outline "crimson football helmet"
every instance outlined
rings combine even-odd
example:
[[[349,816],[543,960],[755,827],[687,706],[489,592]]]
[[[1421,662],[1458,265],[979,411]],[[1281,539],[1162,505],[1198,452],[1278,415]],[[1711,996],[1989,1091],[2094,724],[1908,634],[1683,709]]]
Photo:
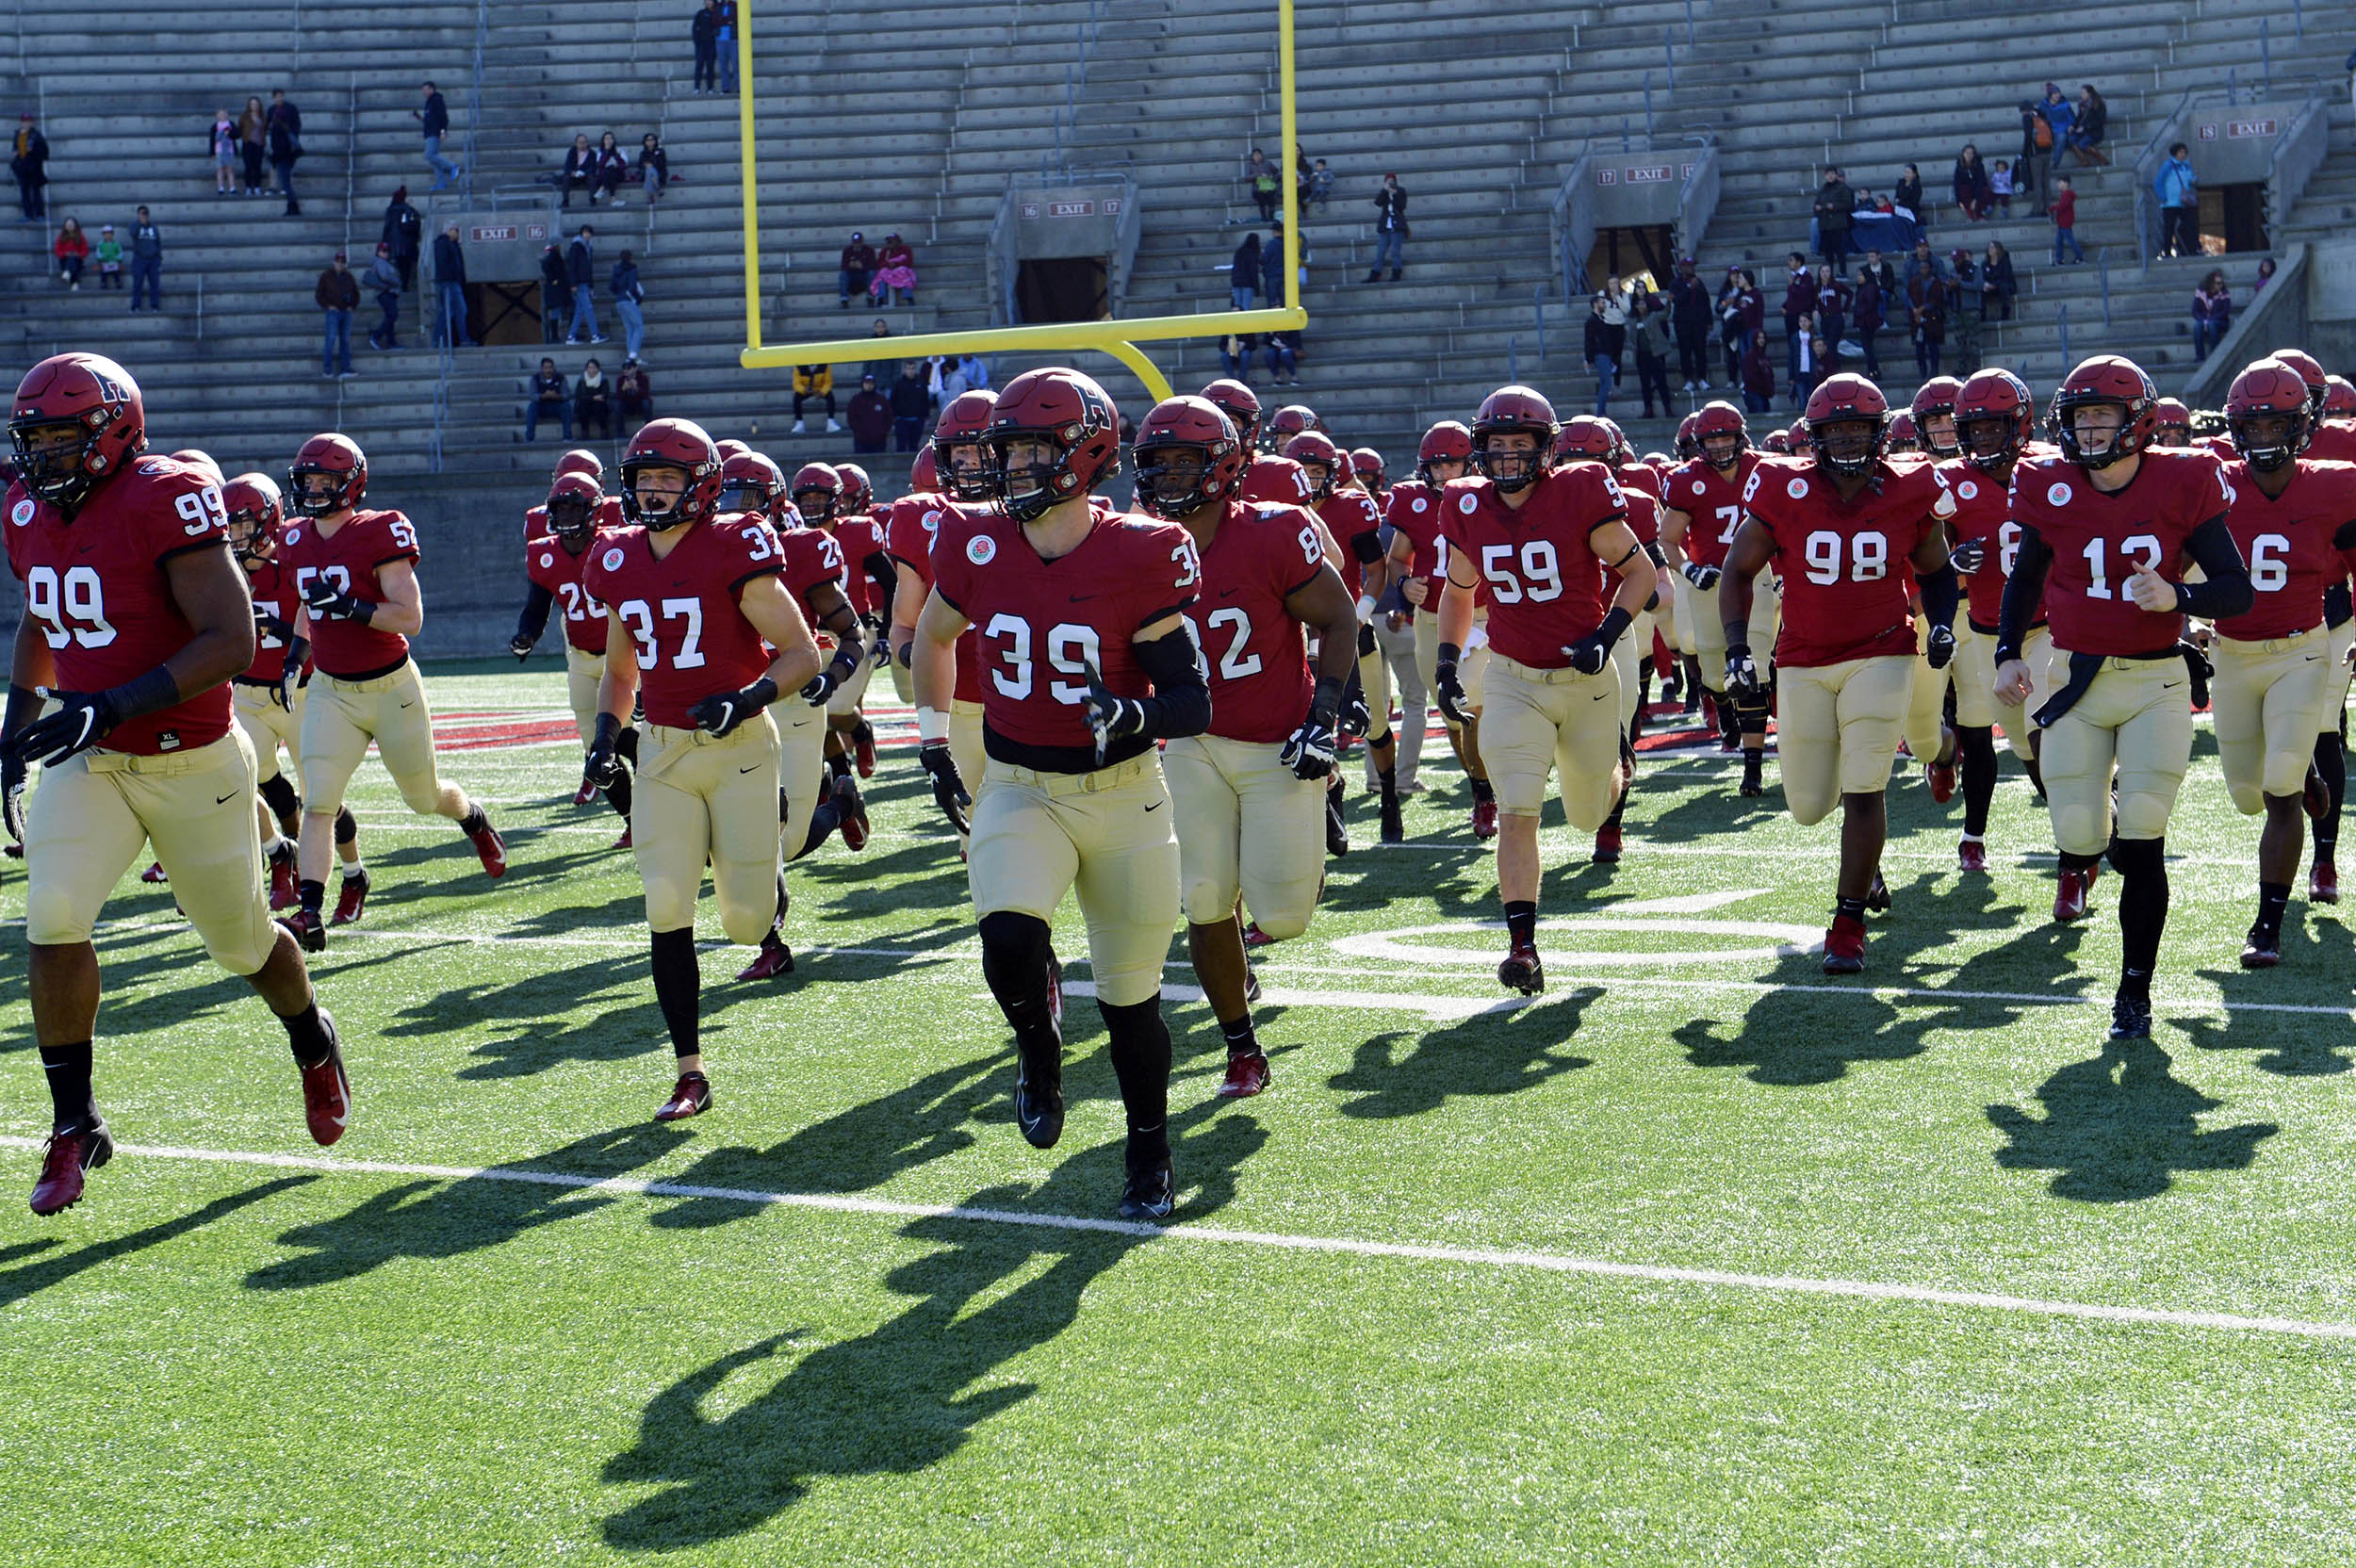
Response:
[[[546,514],[552,533],[571,544],[585,539],[594,529],[596,516],[604,499],[601,484],[584,473],[573,472],[558,476],[552,482],[547,498]]]
[[[290,466],[286,491],[294,512],[316,518],[356,507],[365,497],[368,476],[367,461],[361,448],[348,436],[333,433],[315,435],[303,444]]]
[[[2146,449],[2151,445],[2158,412],[2158,396],[2150,376],[2135,363],[2118,355],[2097,355],[2083,362],[2069,374],[2054,394],[2051,416],[2052,436],[2067,460],[2088,469],[2101,469]],[[2077,409],[2112,405],[2121,409],[2121,424],[2106,449],[2089,452],[2080,444],[2072,416]]]
[[[723,438],[714,442],[714,448],[723,465],[730,458],[750,452],[752,449],[745,442],[733,438]]]
[[[1324,425],[1315,411],[1305,404],[1290,404],[1280,407],[1268,421],[1267,432],[1268,449],[1282,455],[1286,445],[1293,437],[1305,432],[1324,432]]]
[[[2321,365],[2310,354],[2299,349],[2281,349],[2273,351],[2268,357],[2289,367],[2299,376],[2307,391],[2311,416],[2319,418],[2330,392],[2329,379]]]
[[[849,516],[866,513],[873,505],[872,482],[865,469],[857,464],[846,463],[834,466],[841,479],[843,490],[839,515]]]
[[[1458,421],[1448,420],[1436,423],[1427,431],[1419,443],[1415,472],[1417,479],[1427,485],[1437,485],[1430,471],[1432,464],[1442,462],[1456,463],[1461,468],[1469,466],[1472,457],[1472,438],[1468,429]]]
[[[1615,433],[1603,419],[1592,415],[1579,415],[1564,422],[1556,437],[1553,451],[1556,462],[1581,460],[1607,463],[1614,459],[1618,443]]]
[[[1873,382],[1861,376],[1841,373],[1826,378],[1810,392],[1803,416],[1807,444],[1818,463],[1839,475],[1855,478],[1870,473],[1884,456],[1890,416],[1886,398]],[[1833,427],[1863,423],[1870,427],[1870,436],[1861,450],[1835,450]]]
[[[1959,442],[1954,438],[1952,421],[1962,384],[1957,378],[1942,375],[1927,380],[1915,394],[1909,409],[1922,450],[1937,458],[1945,459],[1958,455]],[[1950,420],[1950,440],[1941,446],[1934,434],[1934,422],[1943,416]]]
[[[706,520],[714,514],[721,491],[722,462],[714,442],[699,425],[684,418],[667,417],[647,422],[633,437],[621,462],[621,498],[626,516],[656,531]],[[661,510],[648,510],[638,494],[640,473],[658,466],[682,470],[686,482],[675,501]]]
[[[1766,451],[1776,454],[1788,454],[1791,449],[1788,432],[1779,428],[1769,433],[1762,444]]]
[[[1286,440],[1280,454],[1299,464],[1307,478],[1313,501],[1321,502],[1333,496],[1340,475],[1349,462],[1348,456],[1330,437],[1320,431],[1309,430],[1296,433]]]
[[[2333,375],[2327,377],[2328,391],[2323,412],[2325,417],[2341,420],[2356,419],[2356,385],[2344,377]]]
[[[1691,412],[1681,419],[1677,428],[1674,444],[1676,458],[1680,461],[1690,460],[1700,452],[1696,433],[1696,424],[1700,414]]]
[[[1351,449],[1349,454],[1353,474],[1362,486],[1372,492],[1378,492],[1384,488],[1386,478],[1384,461],[1379,452],[1367,446]]]
[[[1985,472],[2002,469],[2020,457],[2035,432],[2034,398],[2024,383],[2009,369],[1981,369],[1962,383],[1953,403],[1958,445],[1967,460]]]
[[[1885,450],[1891,454],[1911,453],[1921,450],[1918,433],[1910,413],[1901,410],[1893,416],[1890,423],[1885,443]]]
[[[927,448],[940,482],[935,487],[956,499],[971,502],[988,500],[992,493],[987,450],[983,443],[994,415],[997,394],[985,389],[973,389],[959,395],[943,409]],[[958,449],[971,449],[971,460],[962,466],[956,460]]]
[[[2171,398],[2161,399],[2156,407],[2153,437],[2150,445],[2156,448],[2186,449],[2192,445],[2193,414],[2181,400]]]
[[[1256,449],[1261,432],[1262,405],[1253,391],[1243,382],[1230,378],[1222,378],[1206,384],[1200,394],[1229,416],[1247,450]]]
[[[1710,466],[1723,471],[1732,468],[1749,444],[1746,420],[1742,411],[1730,402],[1717,399],[1690,416],[1680,430],[1680,450],[1689,430],[1694,452],[1702,456]]]
[[[1047,368],[1023,373],[1001,389],[986,441],[996,502],[1016,521],[1030,522],[1063,501],[1087,496],[1093,487],[1119,472],[1119,414],[1111,399],[1092,378],[1068,368]],[[1045,448],[1047,457],[1017,466],[1008,464],[1009,449],[1018,440]]]
[[[173,460],[198,468],[207,474],[217,486],[226,484],[226,476],[216,460],[209,453],[198,449],[184,449],[167,454]]]
[[[937,494],[940,489],[939,469],[930,443],[921,447],[911,466],[910,478],[910,492],[922,494]]]
[[[2241,371],[2232,384],[2223,408],[2233,448],[2254,471],[2274,471],[2292,462],[2307,448],[2312,433],[2309,386],[2297,369],[2278,357],[2257,361]],[[2272,428],[2260,431],[2260,420]]]
[[[1607,461],[1621,463],[1632,461],[1634,457],[1633,446],[1628,442],[1624,430],[1609,416],[1592,416],[1599,421],[1611,437],[1612,448]]]
[[[1139,505],[1155,515],[1173,518],[1189,514],[1205,504],[1220,502],[1237,491],[1250,457],[1228,416],[1204,397],[1175,396],[1156,405],[1137,429],[1131,449],[1137,472],[1136,492]]]
[[[814,462],[802,466],[794,476],[789,498],[806,523],[814,527],[829,523],[847,513],[843,499],[846,487],[841,470],[835,466]]]
[[[721,472],[720,498],[716,509],[722,513],[750,513],[776,524],[780,523],[781,503],[787,500],[785,478],[776,462],[763,453],[750,451],[724,460]],[[551,498],[550,514],[553,519],[554,504]]]
[[[250,472],[237,476],[222,487],[222,498],[227,518],[227,535],[234,551],[241,561],[262,561],[273,554],[284,524],[283,496],[277,482],[262,472]]]
[[[110,358],[86,352],[68,352],[43,359],[25,372],[17,389],[9,426],[16,470],[32,492],[66,511],[77,507],[96,485],[122,470],[147,444],[142,399],[135,380]]]
[[[559,456],[551,475],[551,479],[572,472],[583,473],[601,483],[605,465],[596,452],[586,449],[571,449]]]
[[[1501,492],[1515,493],[1537,482],[1551,465],[1553,445],[1560,428],[1550,402],[1541,394],[1528,386],[1511,385],[1496,390],[1483,400],[1471,428],[1475,463]],[[1491,451],[1492,437],[1523,433],[1534,437],[1535,449],[1513,474],[1500,478],[1497,464],[1513,454]]]

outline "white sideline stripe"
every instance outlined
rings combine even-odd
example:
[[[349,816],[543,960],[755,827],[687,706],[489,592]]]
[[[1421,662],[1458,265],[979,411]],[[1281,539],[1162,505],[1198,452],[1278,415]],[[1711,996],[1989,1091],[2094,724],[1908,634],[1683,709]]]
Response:
[[[625,1178],[601,1178],[508,1167],[487,1168],[123,1144],[120,1152],[145,1158],[326,1172],[501,1182],[651,1198],[707,1200],[896,1218],[941,1218],[978,1224],[1114,1234],[1155,1241],[1208,1243],[1318,1254],[1382,1258],[1774,1293],[1955,1307],[2080,1320],[2227,1331],[2323,1340],[2356,1340],[2356,1326],[2276,1316],[2077,1302],[1897,1282],[1771,1274],[1631,1263],[1518,1250],[1464,1248],[1283,1233],[1182,1223],[1166,1226],[1115,1219],[821,1194],[799,1194]],[[0,1135],[0,1147],[27,1152],[42,1148],[41,1140]]]

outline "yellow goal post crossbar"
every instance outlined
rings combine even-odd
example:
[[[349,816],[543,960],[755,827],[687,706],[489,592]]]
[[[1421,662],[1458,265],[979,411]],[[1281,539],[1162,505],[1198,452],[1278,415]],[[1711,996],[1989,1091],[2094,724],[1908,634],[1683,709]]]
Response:
[[[1019,325],[920,334],[887,340],[893,356],[908,357],[984,351],[1093,351],[1108,354],[1135,372],[1156,400],[1170,396],[1170,384],[1137,344],[1146,342],[1301,329],[1309,319],[1300,302],[1300,245],[1298,198],[1291,164],[1297,143],[1293,0],[1278,0],[1279,68],[1282,144],[1276,161],[1283,200],[1285,292],[1284,307],[1094,321]],[[737,27],[745,310],[745,343],[739,363],[751,369],[862,361],[874,355],[877,339],[863,337],[763,345],[753,44],[754,0],[740,0]]]

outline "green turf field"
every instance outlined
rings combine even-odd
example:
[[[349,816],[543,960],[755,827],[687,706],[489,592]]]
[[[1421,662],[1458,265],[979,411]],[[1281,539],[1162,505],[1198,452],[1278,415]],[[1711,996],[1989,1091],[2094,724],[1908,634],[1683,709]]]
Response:
[[[660,1558],[692,1563],[2327,1563],[2356,1557],[2356,1284],[2348,1189],[2356,1156],[2349,919],[2295,902],[2282,970],[2252,978],[2234,966],[2254,900],[2255,825],[2231,812],[2205,727],[2171,839],[2175,900],[2152,1040],[2106,1050],[2116,880],[2100,883],[2091,922],[2054,929],[2046,820],[2008,759],[1984,879],[1953,871],[1956,823],[1910,776],[1892,794],[1894,913],[1876,919],[1863,981],[1828,982],[1804,952],[1829,918],[1833,829],[1798,830],[1712,757],[1650,766],[1629,813],[1629,858],[1607,876],[1555,820],[1546,836],[1547,995],[1506,1005],[1491,867],[1465,832],[1461,775],[1435,762],[1401,848],[1379,849],[1367,800],[1312,933],[1266,956],[1271,1094],[1220,1105],[1220,1036],[1199,1003],[1173,1007],[1179,1222],[1160,1238],[1107,1222],[1120,1183],[1120,1111],[1093,1005],[1072,1003],[1066,1141],[1037,1153],[1011,1128],[1011,1052],[980,974],[954,846],[906,749],[886,751],[866,854],[830,846],[792,873],[798,974],[758,990],[730,983],[744,950],[706,947],[704,1012],[715,1112],[677,1129],[649,1120],[672,1076],[646,971],[637,880],[606,808],[571,807],[578,758],[562,746],[458,752],[447,771],[494,805],[514,867],[494,891],[450,825],[408,818],[372,762],[353,796],[376,885],[367,921],[314,965],[343,1030],[356,1093],[352,1132],[331,1152],[309,1144],[283,1034],[173,920],[169,892],[126,879],[106,929],[97,1090],[123,1150],[68,1215],[37,1222],[22,1207],[49,1113],[19,984],[0,1022],[0,1563],[528,1564]],[[437,709],[562,709],[562,676],[434,672]],[[21,973],[22,862],[0,865],[8,963]]]

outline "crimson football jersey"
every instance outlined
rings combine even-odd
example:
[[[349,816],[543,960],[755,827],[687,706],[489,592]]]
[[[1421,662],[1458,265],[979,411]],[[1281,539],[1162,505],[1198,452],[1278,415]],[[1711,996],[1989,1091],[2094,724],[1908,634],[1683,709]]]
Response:
[[[1590,538],[1596,527],[1626,519],[1628,507],[1616,481],[1603,465],[1581,462],[1552,468],[1535,482],[1519,510],[1507,507],[1487,477],[1468,477],[1449,482],[1444,492],[1442,533],[1450,553],[1465,555],[1486,591],[1488,645],[1500,656],[1531,668],[1565,668],[1568,646],[1596,631],[1606,608]]]
[[[895,561],[906,564],[929,593],[933,580],[931,555],[933,543],[944,519],[960,510],[957,502],[939,495],[917,492],[903,496],[893,503],[886,541],[888,551]],[[970,627],[956,639],[956,678],[954,701],[973,703],[982,701],[977,637]],[[913,627],[921,612],[922,604],[901,607],[895,604],[895,615]]]
[[[602,496],[592,520],[592,533],[624,528],[627,524],[620,498],[614,495]],[[525,520],[527,544],[550,536],[553,531],[548,523],[547,509],[544,503],[529,509]]]
[[[209,474],[166,456],[144,456],[94,488],[69,524],[57,509],[13,482],[7,495],[9,567],[25,585],[25,611],[53,654],[56,689],[95,694],[147,674],[187,645],[196,635],[172,596],[164,563],[186,551],[225,547],[227,520],[219,486]],[[208,744],[227,732],[232,721],[233,696],[225,683],[188,696],[165,710],[123,721],[103,742],[108,751],[154,755]]]
[[[1353,596],[1364,592],[1366,567],[1358,555],[1357,538],[1378,538],[1383,518],[1370,497],[1354,487],[1338,488],[1314,510],[1341,549],[1340,574]]]
[[[2356,426],[2327,422],[2315,426],[2302,456],[2308,459],[2330,462],[2356,462]]]
[[[2268,498],[2250,476],[2246,463],[2237,460],[2225,466],[2224,482],[2229,502],[2226,523],[2248,566],[2253,589],[2253,608],[2242,615],[2217,620],[2217,634],[2239,641],[2265,641],[2311,630],[2324,624],[2323,591],[2347,574],[2348,564],[2333,542],[2338,531],[2356,520],[2356,465],[2301,458],[2297,472],[2279,498]]]
[[[1186,614],[1207,666],[1212,712],[1208,734],[1238,742],[1275,743],[1286,740],[1305,717],[1313,689],[1301,623],[1285,608],[1285,599],[1316,578],[1325,560],[1319,532],[1301,509],[1230,500],[1209,547],[1202,551],[1200,596]]]
[[[1815,459],[1767,457],[1754,467],[1743,506],[1773,541],[1775,569],[1782,583],[1781,627],[1774,654],[1778,666],[1820,667],[1869,657],[1915,654],[1918,644],[1909,604],[1914,587],[1913,552],[1925,536],[1939,536],[1956,503],[1926,460],[1909,455],[1888,459],[1862,491],[1844,500]]]
[[[551,534],[532,542],[527,547],[527,580],[549,592],[563,612],[566,644],[583,653],[601,656],[606,652],[609,627],[607,607],[586,590],[581,581],[587,564],[603,543],[604,535],[594,531],[588,543],[578,556]]]
[[[667,556],[654,557],[646,530],[633,527],[602,538],[583,577],[583,587],[611,607],[630,633],[641,677],[641,698],[650,723],[678,729],[694,727],[688,710],[705,697],[741,690],[764,675],[773,656],[738,604],[739,592],[752,579],[780,573],[782,559],[775,538],[763,523],[732,514],[728,520],[691,525]]]
[[[810,596],[814,588],[829,584],[848,597],[842,549],[835,536],[823,530],[803,528],[771,533],[780,555],[782,580],[818,640],[830,648],[835,641],[831,633],[823,630],[821,616]],[[761,520],[740,513],[723,520],[728,524],[759,524]]]
[[[1274,454],[1263,453],[1252,457],[1239,485],[1237,498],[1248,501],[1307,507],[1312,503],[1308,482],[1302,466],[1294,460]]]
[[[2011,519],[2009,480],[1988,474],[1961,457],[1939,462],[1935,470],[1954,499],[1955,509],[1950,524],[1956,544],[1980,540],[1984,547],[1981,567],[1963,579],[1969,625],[1975,630],[1993,635],[2000,620],[2002,595],[2018,553],[2021,530]],[[2032,447],[2026,456],[2052,452],[2052,448]],[[2041,609],[2032,625],[2045,624]]]
[[[1441,497],[1439,490],[1419,481],[1408,480],[1392,486],[1385,507],[1385,521],[1396,532],[1409,539],[1413,548],[1407,576],[1421,579],[1431,585],[1419,613],[1436,613],[1440,599],[1439,511]]]
[[[381,604],[386,597],[378,570],[397,561],[415,566],[420,558],[415,527],[399,511],[358,510],[330,535],[311,516],[290,518],[276,554],[292,582],[298,600],[305,596],[314,580],[325,580],[338,592]],[[407,638],[352,620],[314,620],[309,629],[316,665],[330,677],[368,679],[398,667],[408,656]]]
[[[2139,564],[2175,580],[2183,578],[2185,541],[2203,522],[2224,516],[2231,504],[2220,464],[2210,452],[2191,449],[2153,449],[2142,453],[2133,481],[2117,494],[2103,494],[2087,482],[2086,470],[2060,457],[2024,458],[2016,467],[2010,491],[2013,521],[2037,533],[2053,555],[2042,601],[2055,647],[2065,651],[2110,656],[2163,654],[2176,644],[2183,623],[2180,615],[2144,612],[2131,598],[2127,584]]]
[[[878,602],[876,589],[865,564],[870,556],[884,551],[883,538],[875,521],[865,514],[843,518],[827,527],[841,550],[844,564],[846,593],[855,612],[863,618],[874,613]]]
[[[275,555],[246,565],[246,577],[254,611],[291,627],[302,605],[283,563]],[[289,645],[286,637],[256,626],[256,656],[240,678],[249,682],[274,684],[281,678]]]
[[[1052,561],[1042,561],[1021,524],[994,512],[959,512],[942,520],[932,557],[935,593],[978,629],[986,740],[994,735],[1026,747],[1093,750],[1094,737],[1082,705],[1088,692],[1084,671],[1093,662],[1113,694],[1141,698],[1151,694],[1150,680],[1135,658],[1132,640],[1137,631],[1194,604],[1202,577],[1193,540],[1183,528],[1135,514],[1092,519],[1091,530],[1074,549]],[[1109,762],[1149,748],[1132,739],[1107,755]]]
[[[1641,493],[1660,501],[1665,493],[1661,478],[1652,466],[1641,461],[1633,461],[1614,466],[1615,477],[1624,493]]]
[[[1665,485],[1664,508],[1683,513],[1691,519],[1678,547],[1686,560],[1697,564],[1722,567],[1742,515],[1742,498],[1761,454],[1748,448],[1740,453],[1732,477],[1722,474],[1702,458],[1691,459],[1674,470]]]

